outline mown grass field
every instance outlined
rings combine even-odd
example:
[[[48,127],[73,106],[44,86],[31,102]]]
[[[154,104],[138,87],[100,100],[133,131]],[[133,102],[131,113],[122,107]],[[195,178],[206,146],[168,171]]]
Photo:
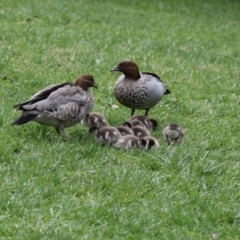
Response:
[[[0,203],[0,239],[177,239],[240,239],[240,127],[239,122],[240,80],[240,2],[236,0],[227,1],[221,0],[185,1],[171,0],[133,1],[119,0],[93,1],[83,0],[49,0],[43,1],[9,0],[0,2],[0,103],[0,182],[1,186]],[[158,73],[173,93],[164,97],[158,105],[150,111],[149,116],[158,120],[159,128],[153,135],[160,141],[160,149],[151,151],[133,150],[128,152],[98,145],[88,133],[88,129],[80,125],[68,129],[69,138],[64,142],[52,128],[30,123],[20,127],[9,125],[20,113],[11,108],[15,103],[24,101],[44,86],[73,80],[82,73],[92,74],[99,85],[99,89],[90,89],[96,102],[93,110],[103,113],[112,125],[120,124],[130,116],[130,110],[119,105],[113,95],[113,87],[118,75],[110,73],[110,69],[126,58],[138,62],[140,70]],[[184,128],[186,135],[184,141],[178,146],[168,147],[161,134],[163,127],[171,122],[177,122]],[[118,105],[118,109],[111,109],[112,104]]]

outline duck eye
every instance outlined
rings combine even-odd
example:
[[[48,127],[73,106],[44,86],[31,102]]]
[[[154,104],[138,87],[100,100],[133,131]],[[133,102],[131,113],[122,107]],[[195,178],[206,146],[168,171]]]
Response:
[[[95,80],[91,77],[89,77],[88,80],[93,81]]]
[[[128,66],[128,63],[123,63],[123,66],[126,66],[124,67]]]

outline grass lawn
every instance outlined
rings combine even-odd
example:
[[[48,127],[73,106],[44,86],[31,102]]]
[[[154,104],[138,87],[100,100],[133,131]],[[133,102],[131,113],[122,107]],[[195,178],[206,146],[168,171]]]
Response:
[[[0,1],[0,114],[0,239],[15,239],[19,240],[34,239],[183,239],[228,239],[240,239],[240,126],[239,122],[240,84],[240,2],[236,0],[205,0],[201,1],[179,0],[135,0],[131,1],[123,0],[48,0],[44,1],[16,0]],[[113,87],[118,75],[109,71],[121,61],[127,59],[134,60],[142,71],[154,72],[160,75],[172,93],[164,97],[160,103],[148,113],[150,117],[158,120],[159,128],[153,135],[159,140],[161,147],[157,150],[144,151],[140,150],[125,151],[98,145],[88,133],[88,129],[79,124],[67,130],[69,137],[67,141],[63,141],[51,127],[42,126],[32,122],[19,127],[9,125],[20,113],[11,108],[15,103],[25,101],[38,90],[48,85],[74,80],[79,75],[85,73],[92,74],[100,89],[90,89],[96,102],[93,110],[103,113],[112,125],[120,124],[130,116],[130,110],[118,104],[113,95]],[[168,147],[162,136],[162,129],[171,122],[177,122],[184,128],[186,135],[181,145]],[[117,109],[110,108],[112,104],[118,105]]]

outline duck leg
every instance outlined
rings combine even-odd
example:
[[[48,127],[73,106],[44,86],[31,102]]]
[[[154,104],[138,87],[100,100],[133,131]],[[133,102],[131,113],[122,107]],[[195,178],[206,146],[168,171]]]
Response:
[[[148,113],[149,109],[146,109],[145,114],[145,116],[148,116]]]
[[[168,136],[166,136],[166,139],[169,146],[171,145],[171,143]]]
[[[135,111],[135,109],[132,109],[131,114],[131,116],[133,116]]]
[[[67,140],[67,135],[64,128],[62,128],[61,131],[61,135],[64,141]]]
[[[57,133],[62,136],[63,140],[66,140],[67,138],[67,137],[64,127],[60,126],[60,128],[55,128]]]
[[[60,135],[60,129],[59,128],[55,128],[55,129],[58,135],[59,133]]]

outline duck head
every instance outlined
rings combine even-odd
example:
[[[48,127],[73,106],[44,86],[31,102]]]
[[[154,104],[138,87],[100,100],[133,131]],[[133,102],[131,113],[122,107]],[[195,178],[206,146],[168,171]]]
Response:
[[[87,74],[83,75],[82,75],[77,78],[74,83],[80,87],[85,91],[86,91],[91,87],[98,88],[98,86],[94,81],[94,80],[93,76],[89,75],[85,75]]]
[[[127,78],[134,80],[136,80],[140,78],[140,75],[138,67],[136,63],[132,61],[124,61],[120,62],[117,66],[110,70],[113,71],[117,71],[122,72],[125,76]]]

